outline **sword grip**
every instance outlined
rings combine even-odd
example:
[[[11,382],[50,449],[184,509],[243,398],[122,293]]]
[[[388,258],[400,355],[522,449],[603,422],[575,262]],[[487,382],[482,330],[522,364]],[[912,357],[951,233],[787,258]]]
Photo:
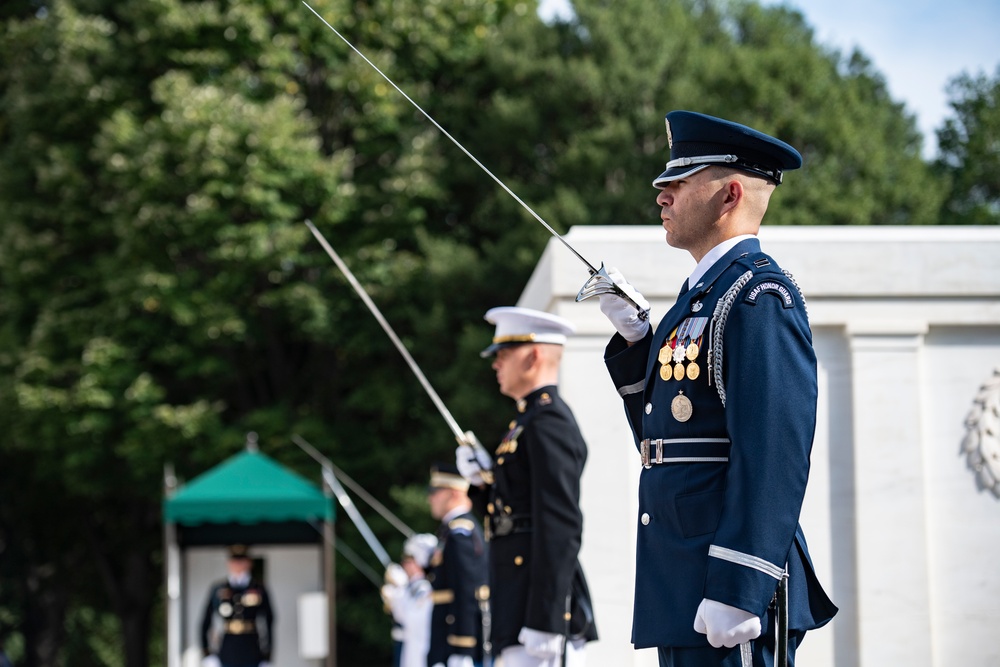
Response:
[[[634,299],[629,296],[610,277],[603,262],[598,271],[591,269],[591,275],[581,288],[575,300],[581,302],[587,299],[604,294],[614,294],[627,302],[636,309],[638,318],[643,321],[649,321],[649,309],[641,307]]]

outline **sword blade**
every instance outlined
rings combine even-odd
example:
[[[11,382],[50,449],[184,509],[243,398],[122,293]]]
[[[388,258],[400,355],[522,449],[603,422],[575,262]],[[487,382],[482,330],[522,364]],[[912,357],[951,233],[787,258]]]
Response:
[[[322,234],[309,219],[304,221],[314,236],[343,274],[388,336],[437,408],[459,443],[470,446],[484,453],[487,461],[491,458],[472,431],[463,431],[399,338],[391,326],[351,271]]]
[[[392,561],[388,554],[361,515],[333,473],[332,469],[322,467],[323,478],[363,537],[370,548],[384,567],[388,567]]]
[[[430,122],[523,208],[555,238],[559,240],[567,248],[587,267],[591,275],[598,273],[597,269],[577,251],[540,216],[477,158],[468,150],[380,69],[345,37],[304,0],[303,4],[352,50],[358,55]]]

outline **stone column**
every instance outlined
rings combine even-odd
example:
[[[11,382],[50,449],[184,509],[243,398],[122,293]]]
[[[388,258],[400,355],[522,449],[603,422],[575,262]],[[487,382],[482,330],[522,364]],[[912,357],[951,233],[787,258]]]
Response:
[[[857,539],[857,590],[860,666],[905,665],[909,667],[932,666],[932,634],[930,608],[930,576],[927,546],[928,532],[922,413],[931,408],[922,397],[922,352],[927,323],[902,321],[874,322],[849,323],[847,330],[851,359],[853,397]]]

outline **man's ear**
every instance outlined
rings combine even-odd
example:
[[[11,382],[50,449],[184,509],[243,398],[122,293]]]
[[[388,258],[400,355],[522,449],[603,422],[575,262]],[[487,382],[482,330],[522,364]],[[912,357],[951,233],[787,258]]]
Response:
[[[745,194],[742,182],[739,179],[731,178],[726,183],[723,189],[723,197],[721,203],[721,214],[727,213],[736,207],[740,202]]]

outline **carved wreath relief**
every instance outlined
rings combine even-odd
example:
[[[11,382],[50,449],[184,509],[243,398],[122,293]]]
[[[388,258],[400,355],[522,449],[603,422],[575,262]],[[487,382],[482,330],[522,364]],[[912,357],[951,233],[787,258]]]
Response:
[[[966,434],[963,439],[961,451],[966,457],[968,465],[975,474],[978,488],[991,491],[996,497],[1000,499],[1000,368],[995,368],[991,378],[981,387],[965,420]]]

